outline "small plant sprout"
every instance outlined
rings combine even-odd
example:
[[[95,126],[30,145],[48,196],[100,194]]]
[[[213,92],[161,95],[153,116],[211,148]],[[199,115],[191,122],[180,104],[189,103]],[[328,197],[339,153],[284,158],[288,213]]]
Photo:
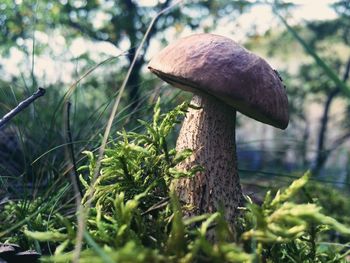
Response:
[[[237,168],[235,137],[235,128],[236,110],[258,121],[283,129],[287,127],[289,120],[287,95],[282,82],[278,76],[265,60],[247,50],[228,38],[211,34],[197,34],[179,40],[165,48],[149,62],[148,68],[159,77],[175,87],[195,93],[191,103],[194,107],[190,107],[187,113],[176,144],[176,150],[192,149],[194,153],[177,167],[185,172],[195,165],[203,166],[204,171],[197,172],[194,178],[182,178],[173,181],[174,187],[179,197],[186,205],[188,215],[196,215],[204,213],[212,213],[223,208],[225,212],[225,217],[233,228],[238,214],[238,207],[242,204],[243,198]]]

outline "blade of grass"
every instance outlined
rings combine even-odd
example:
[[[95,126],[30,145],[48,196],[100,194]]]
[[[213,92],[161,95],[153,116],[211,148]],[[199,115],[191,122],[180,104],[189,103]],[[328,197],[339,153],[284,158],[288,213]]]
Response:
[[[309,55],[313,57],[318,66],[322,68],[326,75],[334,82],[337,87],[339,87],[345,96],[350,97],[350,89],[346,84],[346,83],[342,81],[333,69],[321,58],[319,56],[315,50],[309,45],[306,42],[288,23],[278,12],[274,7],[273,11],[276,15],[282,22],[287,29],[293,36],[302,46]]]
[[[38,209],[35,210],[35,212],[27,216],[22,220],[16,223],[5,230],[6,231],[0,232],[0,237],[2,237],[10,233],[16,229],[21,227],[28,222],[29,222],[40,213],[51,207],[54,202],[62,197],[63,193],[65,193],[69,186],[67,183],[56,195],[51,196],[51,200],[44,200],[38,205]]]
[[[107,124],[99,152],[98,158],[97,160],[93,178],[91,183],[92,189],[89,196],[87,200],[85,209],[81,204],[78,212],[78,228],[76,240],[76,245],[74,251],[73,262],[78,263],[82,246],[82,243],[85,226],[85,221],[87,212],[91,205],[94,190],[93,188],[99,172],[101,163],[111,128],[118,109],[118,107],[126,86],[137,59],[141,52],[144,44],[150,32],[158,18],[170,10],[183,1],[184,0],[178,0],[166,8],[162,10],[154,16],[146,32],[143,37],[141,42],[135,53],[134,58],[123,81],[117,97],[115,100],[111,114]]]
[[[87,242],[92,248],[101,258],[104,262],[109,263],[114,263],[113,259],[107,254],[101,248],[93,239],[86,230],[85,232],[84,230],[84,237]]]

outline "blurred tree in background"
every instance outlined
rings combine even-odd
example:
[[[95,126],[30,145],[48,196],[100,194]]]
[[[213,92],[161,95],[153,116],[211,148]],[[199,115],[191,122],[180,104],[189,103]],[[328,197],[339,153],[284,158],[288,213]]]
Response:
[[[19,4],[15,1],[5,1],[0,7],[2,14],[0,18],[1,31],[0,41],[1,49],[5,52],[14,47],[18,48],[30,56],[33,49],[25,44],[25,40],[35,38],[34,31],[40,31],[48,33],[53,32],[57,29],[65,38],[68,45],[76,38],[81,37],[96,42],[106,42],[123,51],[127,51],[125,69],[130,66],[135,54],[136,49],[140,43],[151,21],[152,17],[162,10],[170,6],[174,1],[169,0],[161,1],[156,6],[148,6],[137,1],[129,0],[111,1],[107,0],[101,1],[94,0],[90,1],[78,0],[70,1],[62,0],[60,1],[26,1]],[[190,27],[192,30],[198,28],[205,19],[210,19],[212,24],[208,27],[214,28],[217,20],[229,14],[232,18],[239,15],[246,8],[252,4],[248,1],[196,1],[181,8],[177,8],[158,19],[148,35],[140,55],[137,59],[128,83],[129,101],[134,109],[140,98],[141,69],[145,61],[145,55],[152,39],[157,38],[157,41],[167,41],[166,30],[171,27],[176,28]],[[38,43],[32,42],[35,52],[40,53],[41,47],[34,45]]]

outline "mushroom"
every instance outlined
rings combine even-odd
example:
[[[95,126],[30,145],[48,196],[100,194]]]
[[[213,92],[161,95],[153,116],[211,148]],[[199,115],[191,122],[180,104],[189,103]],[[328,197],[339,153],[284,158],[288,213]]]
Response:
[[[180,151],[189,148],[193,150],[193,154],[176,168],[187,171],[195,165],[200,165],[204,168],[204,172],[199,172],[192,178],[183,178],[173,181],[173,186],[179,197],[191,209],[185,213],[191,215],[206,213],[211,213],[223,208],[225,212],[225,218],[233,228],[239,212],[238,207],[243,203],[243,197],[238,175],[235,139],[235,130],[236,110],[258,121],[283,129],[287,127],[289,120],[287,95],[283,84],[279,77],[265,60],[245,49],[229,38],[212,34],[196,34],[181,39],[166,47],[150,60],[148,67],[151,72],[175,87],[192,92],[194,96],[191,102],[196,108],[190,107],[187,113],[176,144],[176,149]]]

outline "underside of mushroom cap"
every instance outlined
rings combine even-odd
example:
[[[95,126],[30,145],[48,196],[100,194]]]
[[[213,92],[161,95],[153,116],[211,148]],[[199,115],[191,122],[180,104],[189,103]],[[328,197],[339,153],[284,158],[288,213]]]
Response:
[[[285,129],[288,125],[289,120],[287,95],[283,84],[276,72],[273,70],[265,60],[245,49],[229,38],[211,34],[196,34],[179,40],[170,45],[165,48],[149,62],[148,68],[154,73],[162,79],[176,87],[198,94],[203,93],[212,95],[230,105],[238,111],[254,119],[281,129]]]

